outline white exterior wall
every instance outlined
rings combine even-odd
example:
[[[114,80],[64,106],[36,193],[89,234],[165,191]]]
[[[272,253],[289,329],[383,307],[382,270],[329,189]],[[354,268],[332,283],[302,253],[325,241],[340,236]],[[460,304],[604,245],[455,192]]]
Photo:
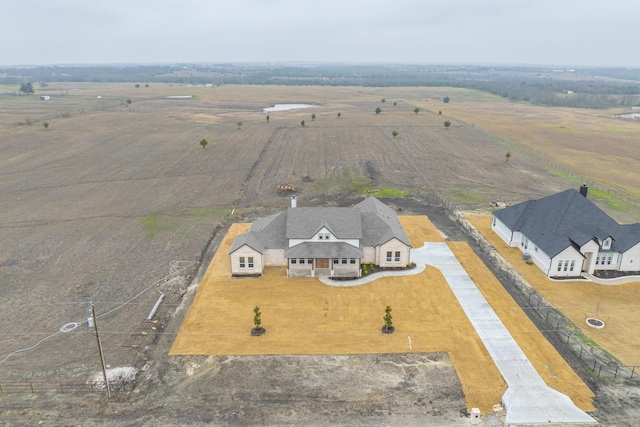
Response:
[[[582,270],[590,274],[592,274],[594,270],[596,257],[599,250],[599,245],[595,241],[591,240],[579,248],[580,252],[586,256],[583,262],[583,266]]]
[[[549,271],[551,264],[551,258],[536,245],[530,241],[528,245],[528,250],[521,246],[521,250],[530,254],[534,263],[542,270],[545,272]],[[582,266],[582,264],[579,265]]]
[[[548,271],[548,277],[578,277],[581,275],[584,258],[583,255],[572,247],[568,247],[557,255],[551,259],[550,269]],[[561,259],[563,261],[563,265],[560,272],[558,270],[558,263]],[[564,270],[564,261],[568,261],[567,271]],[[573,271],[570,271],[572,260],[574,263]]]
[[[382,267],[406,267],[409,262],[410,250],[408,246],[395,238],[377,247],[376,248],[376,252],[377,260],[376,264]],[[392,261],[387,263],[386,255],[387,251],[392,251]],[[394,262],[396,250],[400,252],[400,262]]]
[[[522,247],[523,236],[521,232],[515,231],[513,233],[512,240],[509,244],[510,247]]]
[[[491,228],[508,246],[512,246],[512,233],[510,229],[503,223],[497,218],[493,216],[492,224]]]
[[[620,271],[640,271],[640,242],[622,254],[620,261]]]
[[[264,266],[287,266],[287,261],[284,257],[284,249],[265,249],[264,254]]]
[[[244,245],[231,254],[231,273],[235,275],[248,274],[262,274],[263,268],[263,258],[261,254],[247,245]],[[245,257],[245,268],[240,268],[240,257]],[[253,268],[248,268],[248,258],[253,256]]]
[[[620,253],[616,252],[606,251],[601,251],[594,255],[594,270],[608,270],[617,271],[619,270],[621,258]],[[595,264],[595,260],[596,260],[598,256],[600,256],[599,264]],[[608,257],[611,256],[611,264],[608,264]]]

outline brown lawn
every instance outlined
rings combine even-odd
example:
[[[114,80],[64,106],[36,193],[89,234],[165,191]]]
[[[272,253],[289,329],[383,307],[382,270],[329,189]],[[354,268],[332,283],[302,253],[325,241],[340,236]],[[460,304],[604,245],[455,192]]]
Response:
[[[533,265],[527,265],[521,259],[521,251],[517,248],[510,248],[490,229],[491,215],[470,215],[466,218],[483,234],[509,263],[546,299],[580,328],[582,332],[628,366],[640,366],[640,337],[637,332],[640,321],[640,312],[637,308],[640,300],[640,282],[620,285],[602,285],[581,281],[553,281],[548,279],[540,269]],[[598,304],[600,304],[599,318],[606,320],[611,316],[604,329],[599,330],[587,327],[585,323],[586,318],[585,311],[593,315]]]
[[[278,354],[343,354],[448,352],[461,381],[468,408],[478,407],[483,411],[491,411],[507,389],[503,379],[439,270],[429,267],[419,275],[380,279],[363,286],[339,288],[327,286],[312,278],[287,278],[283,268],[268,268],[261,279],[233,279],[229,277],[229,258],[227,253],[236,235],[247,230],[250,224],[234,224],[221,244],[204,277],[169,355],[255,355]],[[485,282],[482,291],[491,298],[499,298],[503,316],[526,331],[516,337],[517,341],[531,342],[523,347],[525,351],[536,350],[534,365],[551,385],[568,394],[584,410],[592,411],[591,393],[544,339],[532,326],[523,326],[526,317],[512,300],[510,306],[499,284],[465,244],[451,244],[453,250],[463,258],[465,267],[471,269],[473,280]],[[415,247],[426,241],[442,241],[440,234],[426,217],[400,217]],[[251,337],[249,333],[253,325],[253,308],[260,305],[263,323],[268,333],[261,337]],[[380,330],[386,305],[391,305],[396,332],[392,335],[381,335]],[[550,370],[558,377],[550,382]]]

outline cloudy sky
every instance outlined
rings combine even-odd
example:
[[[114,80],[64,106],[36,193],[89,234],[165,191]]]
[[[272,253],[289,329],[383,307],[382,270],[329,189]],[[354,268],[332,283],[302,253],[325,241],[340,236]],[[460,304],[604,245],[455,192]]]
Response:
[[[221,62],[399,62],[422,63],[512,64],[640,67],[640,0],[280,0],[7,0],[2,6],[0,30],[0,65]]]

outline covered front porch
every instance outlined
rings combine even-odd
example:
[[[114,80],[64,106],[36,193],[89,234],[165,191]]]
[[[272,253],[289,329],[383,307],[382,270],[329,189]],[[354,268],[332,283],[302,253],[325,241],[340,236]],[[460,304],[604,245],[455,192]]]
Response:
[[[290,277],[313,277],[322,276],[348,278],[354,278],[361,277],[361,264],[364,254],[362,250],[346,243],[340,242],[306,242],[297,245],[286,250],[284,255],[287,262],[287,275]]]

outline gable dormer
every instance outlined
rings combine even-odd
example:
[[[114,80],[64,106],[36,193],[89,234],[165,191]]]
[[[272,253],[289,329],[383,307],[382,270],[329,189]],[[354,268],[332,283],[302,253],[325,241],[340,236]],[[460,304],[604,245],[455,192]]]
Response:
[[[335,236],[333,236],[330,230],[326,227],[322,227],[316,234],[314,239],[311,240],[324,241],[328,241],[335,240]]]
[[[601,249],[604,250],[609,250],[611,249],[612,241],[613,240],[610,236],[606,238],[601,242]]]

